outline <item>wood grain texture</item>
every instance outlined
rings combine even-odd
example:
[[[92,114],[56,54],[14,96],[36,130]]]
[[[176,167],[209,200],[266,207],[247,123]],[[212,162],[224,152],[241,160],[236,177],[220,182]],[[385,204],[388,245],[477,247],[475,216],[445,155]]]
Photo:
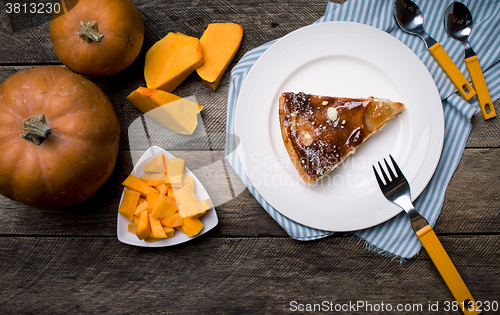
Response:
[[[0,235],[55,235],[78,236],[116,236],[117,209],[123,188],[120,183],[126,178],[133,168],[133,161],[137,161],[142,152],[138,151],[128,152],[122,151],[119,156],[116,169],[104,186],[91,198],[77,205],[51,210],[31,208],[0,196]],[[498,211],[500,204],[498,185],[500,178],[497,170],[500,169],[499,149],[469,149],[465,151],[461,162],[447,189],[444,205],[435,227],[437,234],[471,233],[478,234],[500,233],[500,218]],[[265,211],[240,181],[224,158],[223,151],[171,151],[176,156],[185,159],[186,165],[198,178],[206,188],[216,207],[219,223],[213,234],[217,236],[232,237],[274,236],[279,237],[287,235],[283,230]]]
[[[167,248],[147,249],[124,245],[112,238],[10,237],[0,239],[0,270],[1,276],[0,307],[5,313],[68,314],[78,313],[127,314],[273,314],[289,312],[291,300],[301,303],[320,303],[324,301],[347,303],[359,300],[375,304],[383,302],[395,305],[400,303],[423,304],[423,310],[406,314],[428,314],[428,303],[438,301],[442,307],[445,301],[452,301],[452,297],[425,252],[404,264],[367,251],[354,241],[343,238],[332,238],[311,242],[299,242],[286,238],[223,238],[203,237],[182,245]],[[500,289],[500,255],[483,249],[500,247],[500,236],[475,236],[471,237],[441,237],[442,242],[476,300],[496,300]],[[381,312],[350,311],[345,314],[377,314]],[[470,264],[470,257],[474,257],[474,264]],[[460,314],[458,311],[445,314]]]

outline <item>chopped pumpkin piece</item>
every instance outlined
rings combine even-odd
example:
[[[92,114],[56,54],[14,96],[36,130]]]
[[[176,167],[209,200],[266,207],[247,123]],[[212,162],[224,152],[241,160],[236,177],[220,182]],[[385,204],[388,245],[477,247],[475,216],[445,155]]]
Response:
[[[202,222],[201,222],[199,218],[184,218],[184,224],[181,226],[177,227],[180,231],[187,235],[191,237],[197,235],[202,230],[204,226]]]
[[[161,224],[165,227],[175,227],[180,226],[183,224],[183,220],[178,212],[177,212],[172,215],[162,219],[160,219]]]
[[[206,211],[207,211],[213,208],[214,206],[211,200],[211,199],[207,198],[209,199],[206,199],[200,202],[203,210]]]
[[[121,214],[127,219],[130,221],[133,221],[135,210],[139,201],[140,196],[139,192],[127,189],[125,189],[124,192],[123,198],[118,211]]]
[[[128,224],[128,232],[135,234],[137,233],[137,231],[138,223],[134,223],[132,224]]]
[[[167,196],[171,198],[175,201],[176,200],[175,197],[174,191],[172,187],[169,187],[168,189]]]
[[[160,195],[157,197],[157,201],[154,208],[152,212],[151,217],[156,218],[165,218],[175,213],[178,209],[176,202],[170,198],[164,195]]]
[[[195,190],[194,178],[192,176],[185,174],[184,173],[182,180],[182,186],[189,185],[190,185],[193,190]]]
[[[143,181],[135,176],[131,174],[122,182],[122,185],[131,190],[138,191],[141,195],[146,196],[147,196],[149,191],[153,189],[152,187],[148,185]]]
[[[153,218],[150,214],[151,235],[151,236],[155,238],[162,239],[167,238],[167,236],[164,230],[163,231],[163,227],[160,222],[157,218]]]
[[[141,212],[140,217],[137,228],[136,234],[138,238],[142,240],[150,236],[151,234],[151,230],[149,217],[149,213],[145,211]]]
[[[134,223],[138,223],[140,218],[139,217],[138,215],[134,215],[133,222]]]
[[[147,185],[152,186],[156,186],[161,184],[165,182],[165,174],[162,170],[162,173],[156,173],[148,172],[141,176],[140,179],[144,181]]]
[[[136,207],[135,214],[137,216],[139,216],[142,211],[148,211],[146,212],[151,213],[152,211],[152,209],[148,202],[144,202],[140,204]]]
[[[169,92],[171,92],[197,68],[203,63],[203,52],[199,39],[180,33],[174,33],[170,32],[164,38],[157,42],[150,48],[146,54],[144,72],[145,80],[148,88],[160,89]]]
[[[155,188],[160,194],[167,195],[168,193],[169,186],[168,186],[163,182],[162,184],[155,186]]]
[[[170,163],[168,169],[168,178],[172,187],[181,187],[184,185],[182,184],[184,172],[185,162],[183,159],[179,158],[175,158],[170,160]]]
[[[140,87],[126,97],[130,102],[142,112],[165,127],[177,133],[187,135],[193,133],[196,128],[198,121],[197,116],[203,107],[200,105],[189,100],[164,91],[148,88]]]
[[[155,157],[150,161],[146,163],[143,167],[143,171],[147,173],[147,172],[158,173],[163,173],[164,171],[164,162],[165,156],[162,154]]]
[[[147,201],[151,208],[152,209],[154,209],[156,202],[160,194],[159,192],[154,189],[152,189],[148,194],[146,198]]]
[[[174,228],[170,227],[163,226],[163,229],[166,234],[167,238],[170,238],[174,236],[175,232]]]
[[[237,24],[229,23],[213,23],[208,25],[200,40],[204,57],[204,62],[197,70],[198,75],[202,78],[203,82],[208,85],[211,89],[215,91],[219,84],[224,74],[239,48],[243,35],[243,27]]]
[[[185,185],[180,189],[174,192],[176,199],[177,204],[178,202],[180,215],[182,218],[191,217],[205,212],[204,211],[199,200],[195,194],[193,190],[190,185]]]

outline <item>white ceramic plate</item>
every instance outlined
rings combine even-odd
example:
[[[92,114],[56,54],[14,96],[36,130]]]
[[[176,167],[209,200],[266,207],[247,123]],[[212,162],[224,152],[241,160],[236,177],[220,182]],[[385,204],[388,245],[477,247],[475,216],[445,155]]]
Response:
[[[419,58],[406,46],[388,33],[366,25],[349,22],[326,22],[305,27],[289,34],[270,47],[257,61],[251,69],[241,89],[236,110],[236,134],[242,142],[237,150],[247,176],[262,197],[279,212],[297,222],[314,228],[331,231],[351,231],[370,227],[385,221],[399,213],[401,209],[387,201],[381,193],[374,177],[372,165],[391,154],[398,163],[409,181],[414,199],[421,193],[432,176],[439,160],[444,138],[444,120],[441,100],[433,79]],[[291,162],[282,141],[278,113],[278,99],[280,94],[285,91],[334,96],[359,97],[375,96],[405,103],[406,109],[379,132],[366,142],[338,168],[320,182],[313,184],[304,184]]]
[[[145,241],[139,240],[135,234],[128,232],[128,224],[132,223],[123,216],[118,213],[117,226],[117,237],[122,242],[131,245],[146,247],[161,247],[179,244],[195,238],[205,233],[215,227],[218,223],[216,212],[214,207],[202,216],[200,218],[204,226],[200,233],[194,237],[190,237],[178,230],[175,231],[174,237],[155,242],[147,243]],[[161,154],[170,159],[176,157],[168,152],[157,146],[152,146],[141,156],[131,173],[132,174],[138,177],[144,175],[143,165],[150,161],[155,157]],[[194,179],[195,189],[195,193],[199,200],[204,200],[210,197],[197,177],[186,167],[185,174],[192,176]],[[123,192],[119,203],[121,204],[123,197]]]

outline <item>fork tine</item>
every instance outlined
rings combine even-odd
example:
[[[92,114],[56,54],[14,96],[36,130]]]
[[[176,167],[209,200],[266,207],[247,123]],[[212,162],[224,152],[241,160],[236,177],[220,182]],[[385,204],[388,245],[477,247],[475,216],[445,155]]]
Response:
[[[393,157],[389,153],[389,156],[395,169],[398,176],[399,177],[404,177],[404,176],[401,170],[398,165],[395,161]]]
[[[384,157],[384,161],[388,171],[392,179],[393,180],[397,179],[396,178],[395,174],[393,173],[392,169],[389,165],[386,159]]]
[[[380,177],[374,165],[372,167],[376,177],[376,179],[380,188],[384,187],[385,186]]]
[[[380,162],[378,162],[382,175],[387,185],[388,184],[392,181],[388,178],[388,177],[382,166]]]

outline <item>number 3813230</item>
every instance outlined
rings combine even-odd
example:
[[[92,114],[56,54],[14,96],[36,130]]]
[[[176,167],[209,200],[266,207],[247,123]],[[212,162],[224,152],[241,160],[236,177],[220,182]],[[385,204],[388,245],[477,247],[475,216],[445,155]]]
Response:
[[[61,10],[61,5],[58,3],[5,3],[5,9],[7,14],[46,14],[59,13]]]

